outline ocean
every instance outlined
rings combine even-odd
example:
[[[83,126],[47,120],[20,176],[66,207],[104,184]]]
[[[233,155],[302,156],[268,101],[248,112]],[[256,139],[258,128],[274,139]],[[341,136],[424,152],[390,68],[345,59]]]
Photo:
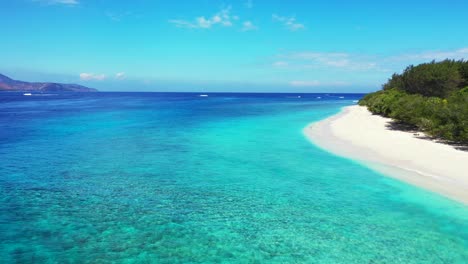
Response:
[[[309,123],[323,119],[339,112],[342,107],[354,104],[363,94],[257,94],[211,93],[205,96],[195,93],[71,93],[25,96],[21,93],[0,93],[0,263],[468,263],[468,206],[374,172],[358,162],[333,155],[315,146],[301,132]]]

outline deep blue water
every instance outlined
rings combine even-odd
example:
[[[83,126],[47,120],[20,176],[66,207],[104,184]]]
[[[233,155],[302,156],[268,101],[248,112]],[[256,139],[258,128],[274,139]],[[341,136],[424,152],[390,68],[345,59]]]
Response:
[[[209,94],[208,98],[191,93],[75,93],[44,96],[24,96],[20,93],[0,93],[0,263],[296,263],[468,263],[468,207],[437,195],[383,176],[353,161],[334,156],[312,145],[301,132],[307,124],[337,113],[341,107],[352,104],[362,96],[358,94]]]

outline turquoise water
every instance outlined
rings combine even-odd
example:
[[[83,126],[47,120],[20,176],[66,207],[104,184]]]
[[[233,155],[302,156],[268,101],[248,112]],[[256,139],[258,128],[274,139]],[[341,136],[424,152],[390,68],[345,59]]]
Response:
[[[310,122],[319,120],[338,112],[340,108],[353,103],[361,95],[331,96],[302,95],[301,99],[286,95],[212,94],[207,99],[190,94],[123,93],[76,94],[30,97],[10,93],[0,95],[0,260],[4,263],[468,263],[468,208],[437,195],[380,175],[350,160],[334,156],[312,145],[302,134],[302,129]]]

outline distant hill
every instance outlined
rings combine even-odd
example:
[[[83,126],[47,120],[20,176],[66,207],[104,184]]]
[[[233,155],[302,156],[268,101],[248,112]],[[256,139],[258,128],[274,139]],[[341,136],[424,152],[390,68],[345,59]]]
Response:
[[[33,91],[44,92],[42,91],[51,92],[96,92],[98,90],[75,84],[66,84],[46,82],[26,82],[22,81],[14,80],[4,75],[0,74],[0,91]]]

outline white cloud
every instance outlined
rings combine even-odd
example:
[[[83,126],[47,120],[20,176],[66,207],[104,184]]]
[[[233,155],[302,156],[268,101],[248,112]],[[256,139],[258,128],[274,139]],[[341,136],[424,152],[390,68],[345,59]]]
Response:
[[[410,54],[410,53],[395,55],[386,55],[336,52],[321,52],[311,51],[286,53],[275,56],[270,66],[280,70],[287,71],[291,74],[308,74],[308,76],[324,76],[320,74],[325,74],[337,76],[347,76],[351,79],[360,74],[368,75],[370,78],[380,76],[379,78],[386,78],[393,72],[400,72],[405,69],[408,65],[416,65],[434,60],[439,61],[447,59],[456,59],[454,60],[468,59],[468,47],[460,47],[462,48],[452,50],[424,51]],[[300,79],[289,83],[293,86],[308,86],[319,85],[314,81],[301,81]]]
[[[106,79],[106,75],[102,74],[86,73],[80,73],[80,79],[84,81],[90,81],[92,80],[101,81]]]
[[[183,20],[176,20],[172,19],[174,20],[169,20],[168,22],[175,25],[175,26],[183,28],[196,28],[198,27],[194,24],[193,24],[190,22]]]
[[[278,62],[274,62],[272,65],[275,67],[285,67],[289,66],[289,63],[284,61],[276,61]]]
[[[258,27],[254,25],[251,21],[245,21],[243,24],[242,32],[243,31],[248,31],[257,30],[258,28]]]
[[[115,74],[115,79],[119,80],[123,80],[127,77],[126,76],[125,72],[120,72]]]
[[[314,87],[322,85],[320,84],[322,83],[316,80],[312,80],[314,81],[291,81],[290,84],[291,86],[298,87]]]
[[[57,4],[70,5],[70,6],[74,5],[78,5],[79,3],[79,1],[77,0],[34,0],[32,1],[39,2],[40,2],[48,4]]]
[[[203,29],[207,29],[211,28],[216,25],[220,25],[222,26],[229,27],[233,25],[233,20],[239,20],[238,16],[231,16],[231,7],[226,7],[228,8],[223,9],[214,15],[210,18],[206,18],[205,16],[201,16],[196,18],[192,21],[172,19],[167,22],[173,24],[178,27],[185,28]]]
[[[273,14],[272,17],[274,21],[282,23],[288,30],[292,31],[296,31],[300,30],[305,29],[305,25],[301,23],[298,23],[295,17],[287,17],[279,16],[275,14]]]
[[[456,50],[440,51],[427,51],[419,53],[407,54],[400,55],[391,57],[390,59],[392,60],[415,61],[422,61],[420,60],[428,61],[435,60],[454,59],[458,60],[463,59],[468,59],[468,47],[464,47]]]
[[[337,87],[348,87],[355,83],[360,83],[367,82],[369,86],[376,86],[380,83],[382,83],[395,72],[401,72],[409,65],[416,65],[434,60],[439,61],[447,59],[464,60],[468,60],[468,47],[462,47],[451,50],[423,50],[413,53],[404,53],[389,55],[366,53],[326,52],[309,51],[284,53],[271,58],[269,68],[274,68],[276,73],[280,71],[285,74],[278,75],[285,77],[290,87],[294,88]]]
[[[352,54],[336,52],[297,52],[279,56],[287,65],[293,68],[306,69],[333,68],[356,71],[365,71],[374,69],[374,70],[378,69],[378,65],[373,61],[371,56],[356,55]]]
[[[345,67],[347,66],[351,63],[349,59],[350,55],[345,53],[329,53],[307,52],[301,52],[303,53],[298,53],[290,54],[289,57],[293,59],[305,60],[307,61],[329,66],[336,67]]]
[[[308,81],[302,81],[294,80],[296,81],[291,81],[289,84],[294,87],[306,87],[331,86],[348,86],[351,84],[344,82],[326,82],[324,83],[316,80]]]

